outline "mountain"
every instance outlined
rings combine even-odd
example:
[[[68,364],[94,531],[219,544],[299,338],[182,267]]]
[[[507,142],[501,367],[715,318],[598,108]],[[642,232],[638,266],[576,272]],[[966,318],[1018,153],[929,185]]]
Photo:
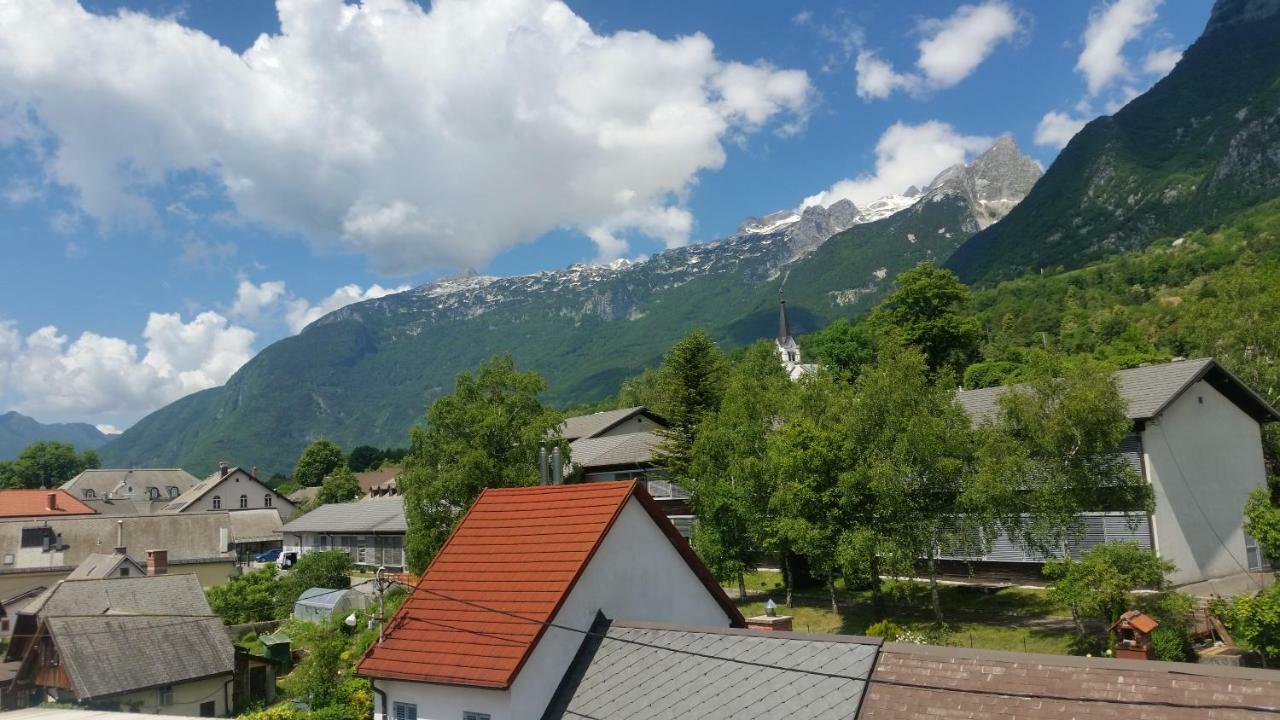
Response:
[[[0,415],[0,460],[15,459],[20,452],[30,444],[41,441],[58,441],[72,444],[78,450],[97,449],[114,437],[103,433],[94,426],[84,423],[62,423],[44,424],[13,410]]]
[[[1140,248],[1160,237],[1176,237],[1192,229],[1215,226],[1239,211],[1280,195],[1280,25],[1280,0],[1217,0],[1205,31],[1168,75],[1112,116],[1094,119],[1071,140],[1029,195],[1007,217],[970,239],[947,263],[966,281],[988,282],[1049,266],[1077,267],[1107,254]]]
[[[347,449],[357,444],[405,445],[406,433],[432,399],[451,390],[454,376],[499,353],[512,353],[520,367],[535,370],[548,379],[547,401],[561,406],[597,400],[616,392],[621,381],[658,362],[663,352],[693,327],[705,327],[723,344],[742,345],[774,335],[778,288],[785,282],[795,332],[812,331],[833,318],[859,312],[887,289],[893,274],[927,257],[941,260],[1030,189],[1040,170],[1006,138],[969,165],[948,169],[926,188],[859,207],[848,200],[748,219],[730,238],[661,252],[644,261],[583,266],[513,277],[461,276],[340,309],[262,351],[221,386],[193,394],[147,416],[102,450],[105,465],[181,466],[199,474],[223,459],[272,471],[288,471],[307,442],[328,437]]]

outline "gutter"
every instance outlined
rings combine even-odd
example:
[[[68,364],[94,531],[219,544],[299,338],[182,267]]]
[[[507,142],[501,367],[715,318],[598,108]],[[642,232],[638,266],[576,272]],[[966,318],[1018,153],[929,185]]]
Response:
[[[372,677],[368,678],[371,690],[375,693],[380,696],[382,703],[381,705],[382,709],[383,720],[387,720],[387,697],[385,692],[376,686],[376,678]],[[377,716],[377,709],[376,705],[373,709],[373,718],[376,720]]]

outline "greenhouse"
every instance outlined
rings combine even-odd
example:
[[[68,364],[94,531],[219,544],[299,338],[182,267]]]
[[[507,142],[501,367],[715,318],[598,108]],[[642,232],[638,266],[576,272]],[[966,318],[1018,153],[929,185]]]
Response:
[[[369,596],[356,590],[346,589],[311,588],[303,592],[294,605],[293,617],[304,620],[321,621],[329,619],[337,613],[348,613],[354,610],[368,607],[370,602]]]

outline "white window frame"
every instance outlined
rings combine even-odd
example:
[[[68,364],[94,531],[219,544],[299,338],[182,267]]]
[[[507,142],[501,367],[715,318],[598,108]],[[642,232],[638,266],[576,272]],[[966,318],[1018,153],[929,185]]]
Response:
[[[463,720],[491,720],[491,716],[486,713],[481,713],[470,711],[463,711]]]
[[[212,497],[212,509],[217,510],[221,509],[221,498],[218,494]]]
[[[264,495],[264,508],[271,508],[273,500],[271,495],[272,494],[268,493]]]
[[[392,716],[385,720],[417,720],[417,705],[414,703],[408,703],[396,701],[392,705]]]
[[[249,506],[249,502],[247,494],[242,494],[239,498],[239,505],[240,509],[247,509]]]

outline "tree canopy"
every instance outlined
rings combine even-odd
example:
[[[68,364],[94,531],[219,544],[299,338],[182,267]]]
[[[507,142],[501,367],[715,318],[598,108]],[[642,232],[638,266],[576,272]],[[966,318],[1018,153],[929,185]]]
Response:
[[[929,367],[936,371],[947,367],[959,373],[977,354],[981,333],[979,321],[971,311],[972,293],[950,270],[940,269],[928,261],[898,275],[895,281],[896,288],[874,308],[869,318],[870,328],[881,337],[892,338],[903,344],[914,346],[924,353]]]
[[[674,345],[664,358],[656,380],[660,401],[657,408],[670,424],[657,432],[662,439],[655,453],[655,461],[666,468],[678,479],[686,478],[690,470],[693,448],[700,427],[704,419],[718,408],[724,391],[727,365],[723,355],[703,330],[695,329]]]
[[[339,467],[324,479],[316,496],[316,503],[321,504],[343,503],[358,500],[361,496],[360,487],[354,473],[344,465]]]
[[[420,572],[430,561],[456,523],[484,488],[534,485],[539,482],[538,456],[541,446],[559,444],[568,463],[568,446],[557,438],[564,416],[541,403],[539,396],[546,384],[536,373],[518,371],[510,356],[498,356],[485,362],[473,373],[458,374],[453,393],[439,398],[428,408],[425,425],[412,429],[410,451],[397,487],[405,499],[406,519],[410,528],[406,538],[406,558],[411,571]]]
[[[305,448],[299,458],[292,475],[292,480],[303,487],[316,487],[321,485],[326,477],[341,467],[345,465],[346,461],[339,447],[330,440],[315,440]]]
[[[100,468],[100,460],[96,451],[91,449],[78,453],[71,444],[57,441],[40,441],[27,446],[14,461],[0,461],[0,487],[17,488],[55,488],[87,469]]]
[[[1058,601],[1070,608],[1079,633],[1083,635],[1085,631],[1081,618],[1095,618],[1108,625],[1116,621],[1133,603],[1132,593],[1139,588],[1160,589],[1166,585],[1165,576],[1175,570],[1173,563],[1158,557],[1155,553],[1132,542],[1108,542],[1093,547],[1083,553],[1078,562],[1068,558],[1051,560],[1044,565],[1043,573],[1050,579],[1050,594]]]

